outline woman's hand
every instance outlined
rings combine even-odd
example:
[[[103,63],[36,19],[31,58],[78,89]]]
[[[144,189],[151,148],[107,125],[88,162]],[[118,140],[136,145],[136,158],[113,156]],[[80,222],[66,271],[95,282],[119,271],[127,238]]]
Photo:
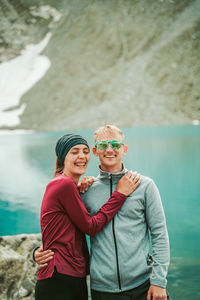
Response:
[[[85,176],[84,178],[83,176],[79,184],[78,183],[78,187],[81,193],[85,193],[88,189],[90,185],[91,186],[94,181],[95,178],[91,176]]]
[[[38,248],[34,253],[34,257],[35,261],[39,266],[41,268],[47,266],[49,261],[53,259],[54,252],[51,250],[43,250],[42,248]]]
[[[127,173],[118,181],[117,186],[117,191],[127,196],[131,194],[138,186],[141,183],[142,179],[140,175],[136,172],[129,171],[128,173]]]

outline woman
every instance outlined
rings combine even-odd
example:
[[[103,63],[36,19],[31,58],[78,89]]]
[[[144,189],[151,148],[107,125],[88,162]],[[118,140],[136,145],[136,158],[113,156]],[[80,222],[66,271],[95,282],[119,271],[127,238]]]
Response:
[[[86,140],[81,136],[72,134],[68,134],[61,137],[57,142],[55,150],[56,152],[56,167],[54,177],[47,186],[42,202],[40,219],[42,236],[43,248],[53,250],[54,256],[47,266],[38,270],[38,280],[36,284],[35,295],[36,300],[47,300],[63,299],[76,300],[80,299],[84,300],[88,300],[86,280],[86,276],[88,273],[88,267],[89,257],[86,240],[84,233],[93,236],[103,228],[114,216],[121,207],[129,194],[134,191],[140,182],[139,178],[131,172],[125,175],[119,180],[116,190],[108,201],[104,204],[96,215],[92,217],[86,209],[83,203],[77,186],[80,176],[84,174],[90,159],[89,146]]]

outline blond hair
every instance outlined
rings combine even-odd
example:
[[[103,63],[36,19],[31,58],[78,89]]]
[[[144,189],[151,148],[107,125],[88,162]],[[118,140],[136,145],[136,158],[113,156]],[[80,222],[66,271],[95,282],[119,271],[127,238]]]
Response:
[[[94,133],[94,137],[95,141],[96,141],[99,134],[109,134],[116,133],[120,135],[122,141],[124,141],[124,135],[121,129],[120,130],[117,126],[113,125],[106,125],[99,127]]]

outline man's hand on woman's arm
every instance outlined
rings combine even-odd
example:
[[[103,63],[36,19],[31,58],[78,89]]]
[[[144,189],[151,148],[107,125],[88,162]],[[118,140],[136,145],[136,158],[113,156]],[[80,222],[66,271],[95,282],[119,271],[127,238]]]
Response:
[[[34,259],[37,264],[38,264],[40,268],[47,266],[49,261],[53,259],[54,252],[53,251],[49,249],[50,250],[44,250],[41,248],[39,248],[35,250],[33,254]]]

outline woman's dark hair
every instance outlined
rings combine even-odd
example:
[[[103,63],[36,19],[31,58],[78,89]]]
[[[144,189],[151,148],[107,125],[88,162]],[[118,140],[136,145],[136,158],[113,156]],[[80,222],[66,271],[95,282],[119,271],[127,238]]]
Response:
[[[56,158],[56,162],[55,166],[54,177],[58,174],[62,174],[64,166],[64,164],[60,164],[57,156]]]

